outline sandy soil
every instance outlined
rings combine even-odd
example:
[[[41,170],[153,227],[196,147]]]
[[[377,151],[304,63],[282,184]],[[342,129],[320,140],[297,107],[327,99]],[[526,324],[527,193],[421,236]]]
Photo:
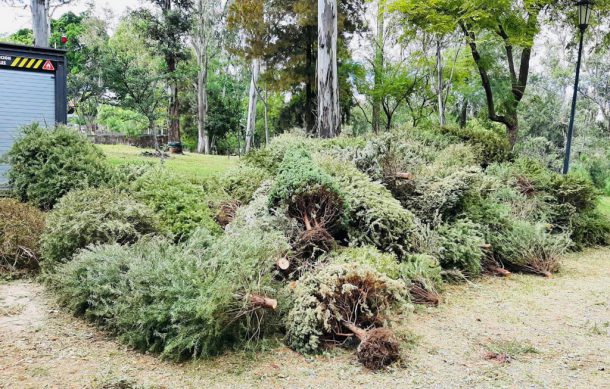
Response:
[[[407,318],[398,330],[407,334],[405,363],[381,373],[370,373],[358,364],[352,352],[339,350],[315,357],[304,357],[283,347],[256,354],[237,353],[210,360],[181,364],[165,363],[155,357],[130,351],[93,327],[60,311],[40,285],[29,281],[16,281],[0,284],[0,388],[226,388],[264,387],[268,388],[367,387],[539,387],[610,388],[610,250],[605,249],[571,256],[566,259],[562,273],[550,280],[532,276],[516,275],[509,279],[486,278],[477,284],[452,286],[444,293],[445,303],[438,309],[421,309]]]

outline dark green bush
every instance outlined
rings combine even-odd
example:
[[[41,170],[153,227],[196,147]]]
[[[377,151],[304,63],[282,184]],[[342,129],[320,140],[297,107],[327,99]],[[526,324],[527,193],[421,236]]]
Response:
[[[583,249],[587,247],[598,246],[605,246],[610,245],[610,218],[603,214],[597,210],[590,210],[577,214],[572,218],[571,235],[570,237],[574,243],[576,249]]]
[[[36,125],[23,128],[23,134],[13,145],[11,149],[7,154],[7,159],[11,166],[9,173],[10,184],[18,197],[23,201],[31,203],[45,210],[51,209],[60,198],[73,189],[80,189],[92,186],[97,186],[106,181],[108,177],[108,168],[103,153],[82,135],[66,127],[60,127],[49,130]]]
[[[278,175],[275,180],[269,196],[270,205],[275,206],[281,203],[293,202],[296,197],[315,192],[321,189],[334,193],[338,197],[340,197],[340,191],[337,184],[330,175],[322,171],[314,162],[309,152],[302,148],[295,148],[287,151],[283,160],[279,167]]]
[[[135,161],[113,167],[110,172],[110,177],[106,186],[119,189],[120,190],[125,190],[129,191],[129,187],[133,182],[152,170],[153,170],[155,165],[150,162]]]
[[[53,271],[58,264],[69,261],[78,250],[93,244],[115,243],[124,244],[129,244],[133,243],[145,235],[159,233],[160,231],[158,220],[148,207],[135,201],[127,195],[111,189],[98,189],[92,188],[88,189],[71,191],[58,202],[54,210],[48,215],[47,222],[42,239],[42,252],[43,256],[42,267],[47,271]]]
[[[511,146],[506,136],[494,131],[486,129],[472,121],[466,128],[452,127],[444,127],[440,129],[441,133],[450,135],[473,146],[480,157],[480,163],[484,166],[494,163],[506,161],[511,157]]]
[[[440,250],[440,263],[443,269],[452,270],[458,270],[470,277],[475,277],[481,274],[483,254],[482,245],[486,244],[482,231],[482,227],[467,219],[459,220],[452,224],[441,225],[438,229]]]
[[[282,256],[288,248],[282,234],[243,228],[223,236],[212,244],[209,232],[198,229],[184,245],[175,245],[169,241],[157,238],[144,239],[131,246],[107,245],[93,247],[78,254],[71,262],[59,267],[57,273],[51,276],[49,284],[56,292],[62,304],[78,315],[83,315],[101,327],[119,336],[122,341],[139,350],[160,353],[163,357],[175,360],[216,355],[231,347],[242,346],[276,329],[276,313],[252,305],[252,295],[275,297],[282,285],[273,272],[277,258]]]
[[[21,203],[15,199],[5,198],[0,198],[0,271],[7,271],[11,272],[23,270],[36,270],[38,266],[40,254],[40,249],[39,240],[44,228],[45,220],[44,214],[38,209],[30,205]]]
[[[278,174],[271,189],[269,196],[269,206],[274,208],[285,207],[289,216],[298,220],[302,227],[307,231],[325,231],[333,233],[341,226],[344,209],[344,199],[337,183],[329,174],[321,170],[304,148],[295,148],[287,151],[283,160],[279,167]]]
[[[362,328],[381,327],[392,312],[403,313],[407,307],[407,288],[403,282],[395,281],[366,265],[342,263],[324,266],[305,276],[300,280],[294,292],[294,304],[287,317],[287,343],[295,350],[305,353],[318,352],[324,340],[335,340],[346,332],[343,321],[353,323]]]
[[[393,253],[401,260],[411,249],[415,225],[415,218],[412,213],[403,208],[400,204],[384,186],[377,182],[373,182],[366,174],[360,172],[350,163],[328,158],[322,158],[320,163],[324,170],[334,178],[342,190],[347,206],[347,232],[350,245],[355,246],[373,245],[383,252]]]
[[[204,227],[216,234],[221,233],[221,228],[215,222],[207,201],[205,191],[199,186],[183,180],[164,169],[154,169],[141,176],[131,186],[131,192],[135,198],[149,206],[159,217],[162,226],[173,234],[177,240],[182,240],[188,237],[192,231],[199,227]]]
[[[243,204],[247,204],[252,200],[252,196],[265,180],[272,178],[266,170],[246,165],[243,165],[230,170],[223,175],[220,180],[220,184],[232,199],[240,201]]]
[[[413,213],[424,222],[430,224],[435,225],[445,221],[453,219],[461,213],[464,207],[464,200],[471,192],[477,181],[481,179],[481,173],[479,168],[474,167],[459,170],[444,177],[416,177],[411,185],[403,188],[398,197],[402,205]]]
[[[534,224],[527,222],[515,220],[509,230],[503,233],[493,236],[491,241],[496,257],[506,265],[518,269],[544,275],[549,275],[559,270],[561,257],[568,249],[572,243],[566,234],[551,234],[548,230],[548,226],[543,224]]]

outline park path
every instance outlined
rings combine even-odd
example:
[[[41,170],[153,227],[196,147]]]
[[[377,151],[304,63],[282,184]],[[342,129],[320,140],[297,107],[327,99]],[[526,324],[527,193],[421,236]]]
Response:
[[[397,329],[405,338],[405,362],[385,372],[371,373],[360,367],[351,352],[333,351],[314,357],[304,357],[284,348],[277,348],[258,354],[236,353],[210,360],[181,364],[165,363],[152,356],[131,351],[86,323],[59,310],[40,284],[32,281],[13,281],[0,284],[0,388],[231,388],[263,387],[267,388],[368,387],[541,387],[610,388],[610,250],[604,249],[569,256],[564,263],[563,271],[553,279],[516,275],[508,279],[486,278],[475,284],[449,287],[444,294],[444,304],[436,309],[420,308]]]

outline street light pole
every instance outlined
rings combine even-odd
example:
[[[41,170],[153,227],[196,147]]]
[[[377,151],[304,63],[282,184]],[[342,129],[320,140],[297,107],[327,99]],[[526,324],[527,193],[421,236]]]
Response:
[[[578,54],[578,58],[576,70],[576,75],[571,109],[571,113],[567,137],[566,144],[564,162],[563,171],[563,175],[568,174],[570,166],[570,162],[571,150],[574,128],[576,110],[578,91],[583,46],[584,36],[585,27],[580,29],[580,41]]]
[[[571,150],[574,128],[578,90],[582,57],[584,39],[584,35],[589,23],[591,13],[592,3],[590,0],[583,0],[578,3],[579,28],[580,34],[578,57],[576,71],[575,83],[574,87],[570,119],[566,143],[564,162],[563,171],[563,175],[568,174],[570,167],[570,162]]]

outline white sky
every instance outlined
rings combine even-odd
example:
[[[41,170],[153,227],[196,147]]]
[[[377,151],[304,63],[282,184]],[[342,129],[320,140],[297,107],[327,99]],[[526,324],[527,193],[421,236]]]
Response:
[[[115,18],[121,15],[129,8],[136,9],[142,0],[77,0],[70,4],[62,7],[56,10],[52,17],[57,18],[66,12],[71,11],[77,14],[87,9],[87,4],[91,3],[95,5],[95,14],[103,17],[105,8],[111,10]],[[6,36],[22,28],[31,28],[31,15],[29,7],[11,7],[0,0],[0,36]],[[21,0],[22,3],[29,4],[29,0]]]

